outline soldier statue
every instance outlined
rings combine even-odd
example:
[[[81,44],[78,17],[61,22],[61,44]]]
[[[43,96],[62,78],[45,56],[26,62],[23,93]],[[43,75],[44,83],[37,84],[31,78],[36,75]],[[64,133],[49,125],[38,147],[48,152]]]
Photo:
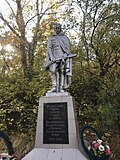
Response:
[[[47,46],[47,50],[46,65],[45,65],[47,70],[48,69],[50,73],[52,84],[52,89],[48,91],[49,93],[54,92],[64,92],[64,89],[68,88],[71,83],[72,69],[72,57],[74,57],[75,56],[71,54],[70,49],[70,41],[68,37],[62,32],[61,28],[61,24],[57,23],[54,24],[54,29],[55,33],[51,35],[48,39]]]

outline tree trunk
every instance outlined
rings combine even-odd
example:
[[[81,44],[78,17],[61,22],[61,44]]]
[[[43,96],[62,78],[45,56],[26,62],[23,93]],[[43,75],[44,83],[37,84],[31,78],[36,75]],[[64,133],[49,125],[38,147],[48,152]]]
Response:
[[[26,50],[24,45],[20,45],[21,58],[22,66],[24,77],[29,77],[29,71],[27,65],[27,61]]]

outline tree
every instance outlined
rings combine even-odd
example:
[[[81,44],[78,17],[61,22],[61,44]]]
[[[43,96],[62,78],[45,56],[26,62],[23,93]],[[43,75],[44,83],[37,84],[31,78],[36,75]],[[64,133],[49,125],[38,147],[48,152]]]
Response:
[[[16,46],[20,53],[21,57],[21,61],[24,77],[29,77],[30,79],[33,68],[35,52],[36,47],[38,39],[41,35],[40,33],[39,36],[38,38],[38,32],[39,34],[41,30],[41,26],[44,15],[51,14],[51,13],[51,9],[55,9],[59,4],[61,5],[63,1],[56,2],[50,1],[50,3],[44,2],[41,0],[36,0],[35,2],[24,0],[25,1],[19,0],[13,1],[16,6],[16,8],[13,8],[9,1],[5,0],[9,7],[11,11],[10,17],[12,17],[13,18],[8,20],[2,15],[4,14],[0,13],[0,18],[5,24],[11,30],[13,34],[13,39],[18,42],[17,43]],[[27,30],[30,29],[32,30],[32,38],[30,43],[27,36],[31,33]],[[50,11],[50,14],[49,12],[47,11]],[[54,13],[54,12],[52,13],[53,15]]]
[[[68,11],[70,15],[65,17],[66,22],[71,16],[69,25],[70,29],[76,30],[75,37],[79,37],[79,41],[74,39],[72,40],[77,43],[75,43],[75,47],[73,47],[73,53],[78,53],[78,57],[75,60],[73,67],[73,77],[72,84],[70,88],[71,93],[76,99],[78,108],[78,116],[81,123],[90,123],[107,128],[107,125],[110,126],[116,123],[116,116],[117,118],[116,111],[119,106],[119,96],[118,98],[119,90],[119,76],[120,76],[119,72],[120,58],[119,54],[120,48],[118,44],[120,40],[119,33],[120,29],[118,24],[120,19],[119,12],[119,2],[110,1],[78,0],[73,2],[69,4]],[[77,18],[75,13],[75,9],[80,11]]]
[[[77,36],[79,40],[80,51],[81,50],[81,46],[84,53],[88,68],[88,75],[90,79],[92,68],[96,68],[96,70],[99,66],[99,74],[100,76],[104,76],[112,66],[118,64],[119,60],[119,56],[117,51],[111,48],[111,51],[107,48],[108,44],[111,45],[110,43],[113,41],[112,39],[119,34],[119,13],[119,2],[115,1],[117,2],[106,0],[101,1],[103,0],[98,1],[94,0],[81,0],[73,1],[71,0],[68,9],[69,17],[66,16],[65,19],[71,17],[70,20],[70,27],[77,31],[75,36]],[[78,17],[76,17],[76,14],[77,14]],[[76,12],[77,10],[78,14]]]

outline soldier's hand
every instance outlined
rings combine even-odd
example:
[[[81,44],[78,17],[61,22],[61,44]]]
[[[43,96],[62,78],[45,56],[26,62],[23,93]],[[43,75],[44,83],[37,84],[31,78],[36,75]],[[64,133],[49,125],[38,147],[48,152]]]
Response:
[[[51,57],[51,61],[54,62],[55,62],[56,59],[53,57]]]
[[[62,58],[62,62],[65,62],[65,57],[63,56]]]

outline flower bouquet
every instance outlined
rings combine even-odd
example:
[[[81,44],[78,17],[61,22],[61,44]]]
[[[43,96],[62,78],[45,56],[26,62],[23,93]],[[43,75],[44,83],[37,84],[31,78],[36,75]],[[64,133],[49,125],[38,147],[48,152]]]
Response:
[[[93,156],[95,160],[108,160],[110,157],[110,148],[107,144],[107,143],[104,142],[100,139],[96,140],[98,141],[93,141],[92,143],[88,148],[88,149]]]
[[[85,126],[81,129],[80,134],[80,136],[81,144],[85,152],[90,160],[109,160],[110,158],[110,148],[107,144],[107,143],[101,140],[101,137],[96,129],[91,126],[87,125],[88,126]],[[88,143],[92,145],[89,146],[87,145],[85,139],[84,141],[84,136],[85,130],[89,130],[89,129],[93,131],[97,137],[96,139],[98,140],[94,141],[91,142],[93,143]]]

